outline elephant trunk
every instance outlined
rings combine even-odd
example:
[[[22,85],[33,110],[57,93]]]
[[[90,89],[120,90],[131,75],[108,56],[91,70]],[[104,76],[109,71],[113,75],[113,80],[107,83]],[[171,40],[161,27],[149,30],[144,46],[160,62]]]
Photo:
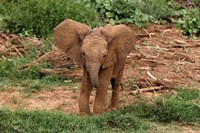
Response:
[[[88,72],[89,72],[91,81],[93,87],[97,88],[99,85],[99,76],[100,64],[96,63],[91,63],[93,64],[90,64]]]

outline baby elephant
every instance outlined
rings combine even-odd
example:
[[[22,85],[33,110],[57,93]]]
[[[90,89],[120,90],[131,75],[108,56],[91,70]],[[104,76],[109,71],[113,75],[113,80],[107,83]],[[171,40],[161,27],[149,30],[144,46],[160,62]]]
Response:
[[[111,109],[116,109],[118,108],[120,88],[123,72],[125,64],[125,60],[127,56],[132,50],[136,40],[135,36],[133,32],[129,27],[122,24],[114,26],[108,24],[104,27],[96,28],[92,30],[89,26],[69,19],[66,19],[56,27],[54,32],[55,44],[58,48],[68,54],[75,62],[83,67],[83,75],[81,85],[80,95],[79,102],[79,115],[87,115],[91,114],[89,106],[89,98],[93,87],[96,88],[96,95],[94,103],[93,110],[94,114],[102,114],[108,109],[107,102],[108,85],[111,83],[112,87]]]

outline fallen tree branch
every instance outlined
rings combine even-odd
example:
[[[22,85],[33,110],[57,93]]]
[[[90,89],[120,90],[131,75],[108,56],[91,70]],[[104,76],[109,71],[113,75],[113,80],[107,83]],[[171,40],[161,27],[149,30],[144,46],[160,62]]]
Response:
[[[142,53],[141,54],[141,55],[148,59],[151,58],[149,59],[154,59],[160,56],[160,54],[155,55],[157,56],[152,56]]]
[[[49,51],[48,53],[46,53],[37,59],[32,61],[32,62],[22,65],[21,68],[28,68],[32,66],[38,65],[41,60],[45,60],[48,56],[50,53]]]
[[[167,47],[168,48],[191,48],[200,47],[200,45],[196,44],[198,45],[190,45],[178,44],[174,44]]]
[[[128,94],[132,94],[135,95],[140,94],[146,92],[152,91],[156,91],[160,90],[164,88],[163,86],[154,86],[156,87],[151,87],[139,89],[133,91]]]
[[[195,102],[191,102],[194,104],[200,108],[200,105]]]
[[[144,32],[148,34],[149,38],[152,38],[151,35],[147,30],[143,29],[142,29]]]
[[[140,59],[144,61],[157,63],[165,65],[170,65],[168,64],[167,63],[155,60],[145,59]]]
[[[18,54],[22,57],[24,57],[16,47],[13,47]]]

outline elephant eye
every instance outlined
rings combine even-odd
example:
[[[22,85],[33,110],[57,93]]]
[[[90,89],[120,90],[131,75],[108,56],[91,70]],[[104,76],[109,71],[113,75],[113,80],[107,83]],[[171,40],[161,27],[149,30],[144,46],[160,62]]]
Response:
[[[103,55],[103,58],[107,57],[105,56],[107,55]]]
[[[85,56],[85,54],[86,53],[82,52],[82,55]]]

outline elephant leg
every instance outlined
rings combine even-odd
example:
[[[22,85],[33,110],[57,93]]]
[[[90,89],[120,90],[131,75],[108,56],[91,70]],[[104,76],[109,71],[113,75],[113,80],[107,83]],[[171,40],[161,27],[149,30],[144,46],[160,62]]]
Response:
[[[107,111],[108,110],[107,101],[108,85],[111,78],[112,74],[113,67],[109,67],[109,68],[100,71],[100,77],[99,75],[100,84],[98,88],[96,90],[96,96],[95,98],[93,110],[94,114],[97,114],[98,115],[103,113]]]
[[[111,82],[112,88],[112,92],[111,105],[111,109],[115,110],[118,109],[119,99],[120,89],[122,77],[123,76],[123,72],[125,64],[125,60],[123,59],[121,60],[119,60],[116,64],[114,68],[114,74],[113,72],[114,77],[112,77]]]
[[[96,94],[93,110],[94,114],[99,115],[97,114],[101,114],[107,111],[107,88],[103,87],[105,88],[97,88],[96,93]]]
[[[112,91],[111,105],[111,109],[115,110],[118,109],[119,99],[120,89],[121,81],[123,73],[123,69],[122,71],[121,69],[117,77],[118,78],[115,78],[111,79]]]
[[[84,68],[83,72],[84,70],[83,74],[84,72],[83,77],[81,83],[81,87],[79,101],[79,114],[82,115],[89,115],[91,114],[89,106],[89,100],[92,89],[92,87],[90,79],[88,74],[86,70]]]

